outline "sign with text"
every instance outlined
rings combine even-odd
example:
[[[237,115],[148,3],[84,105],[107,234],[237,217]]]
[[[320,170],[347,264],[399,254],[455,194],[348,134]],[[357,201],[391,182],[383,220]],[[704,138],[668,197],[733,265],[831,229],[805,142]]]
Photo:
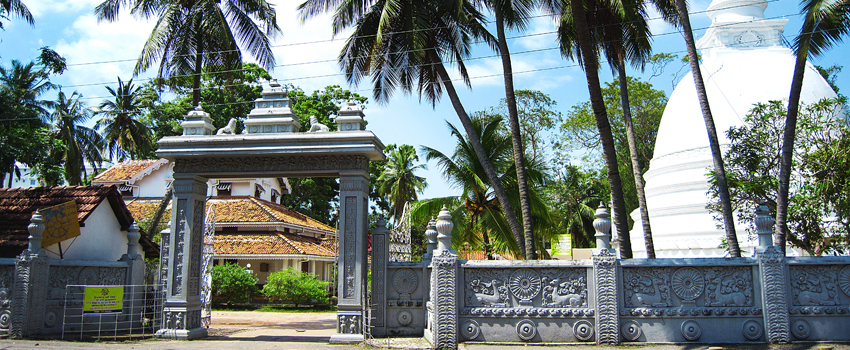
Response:
[[[553,257],[558,256],[572,256],[571,234],[558,234],[554,235],[551,241],[551,246],[552,250],[551,254]]]
[[[92,286],[90,287],[85,287],[84,295],[83,314],[109,314],[122,312],[123,296],[123,286]]]

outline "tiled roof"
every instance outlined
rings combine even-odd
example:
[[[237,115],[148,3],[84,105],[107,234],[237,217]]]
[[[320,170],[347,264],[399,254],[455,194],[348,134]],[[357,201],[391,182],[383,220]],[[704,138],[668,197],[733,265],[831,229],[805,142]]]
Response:
[[[240,197],[214,198],[207,200],[207,208],[215,204],[215,217],[218,224],[283,223],[316,229],[333,233],[336,229],[281,205],[253,197],[239,196]],[[127,207],[137,221],[152,217],[160,199],[135,199],[127,201]],[[163,216],[163,220],[170,218],[170,208]]]
[[[133,217],[138,221],[152,217],[161,200],[162,199],[146,199],[134,198],[125,202],[127,208]],[[170,219],[171,215],[170,204],[163,214],[161,221],[162,220],[166,222]]]
[[[286,234],[278,232],[255,232],[233,233],[223,233],[217,232],[215,236],[214,245],[214,254],[292,254],[318,256],[335,256],[333,251],[326,249],[321,246],[322,240],[290,234]]]
[[[15,257],[27,246],[29,234],[27,230],[32,215],[36,210],[53,206],[75,200],[77,204],[78,220],[83,223],[100,203],[107,200],[122,227],[122,231],[128,229],[134,218],[124,204],[120,194],[114,186],[72,186],[70,187],[48,187],[0,189],[0,257]]]
[[[279,222],[306,227],[329,232],[335,232],[335,229],[316,220],[292,210],[285,206],[253,197],[233,197],[229,198],[213,198],[207,201],[207,206],[215,204],[216,223],[256,223]]]
[[[160,159],[156,159],[152,160],[136,160],[126,161],[116,164],[94,178],[93,182],[108,182],[127,181],[133,179],[133,177],[160,162]]]

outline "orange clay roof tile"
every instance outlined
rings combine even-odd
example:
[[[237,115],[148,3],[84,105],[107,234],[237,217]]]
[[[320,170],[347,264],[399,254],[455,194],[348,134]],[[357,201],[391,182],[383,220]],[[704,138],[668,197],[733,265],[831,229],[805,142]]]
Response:
[[[123,181],[132,179],[134,176],[152,166],[160,160],[158,158],[153,160],[137,160],[125,161],[118,164],[114,165],[94,178],[94,181]]]

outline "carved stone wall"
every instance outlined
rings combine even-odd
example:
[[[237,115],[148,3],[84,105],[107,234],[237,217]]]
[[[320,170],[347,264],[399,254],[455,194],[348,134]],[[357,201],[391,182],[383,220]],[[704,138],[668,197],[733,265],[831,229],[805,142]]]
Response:
[[[431,306],[429,328],[432,336],[431,341],[433,349],[457,349],[457,323],[458,319],[457,290],[457,256],[448,250],[443,250],[441,254],[432,258],[432,277],[431,284],[433,293],[430,302]]]
[[[428,294],[430,282],[426,276],[424,262],[392,262],[387,265],[386,281],[385,322],[387,336],[422,336],[426,325],[425,303]]]
[[[788,287],[787,291],[788,307],[787,323],[791,341],[850,341],[850,336],[846,330],[850,328],[850,261],[842,261],[837,258],[788,258]],[[821,261],[826,259],[832,260],[825,263]]]

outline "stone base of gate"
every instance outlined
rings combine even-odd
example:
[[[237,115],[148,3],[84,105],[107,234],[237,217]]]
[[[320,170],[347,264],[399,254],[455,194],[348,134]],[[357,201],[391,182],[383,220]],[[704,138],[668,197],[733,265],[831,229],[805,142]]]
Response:
[[[356,344],[363,343],[365,339],[362,334],[344,334],[338,333],[331,336],[329,342],[331,344]]]
[[[195,329],[185,330],[163,329],[156,332],[155,337],[165,339],[177,339],[190,340],[195,339],[204,338],[208,336],[208,329],[204,327],[194,328]]]

